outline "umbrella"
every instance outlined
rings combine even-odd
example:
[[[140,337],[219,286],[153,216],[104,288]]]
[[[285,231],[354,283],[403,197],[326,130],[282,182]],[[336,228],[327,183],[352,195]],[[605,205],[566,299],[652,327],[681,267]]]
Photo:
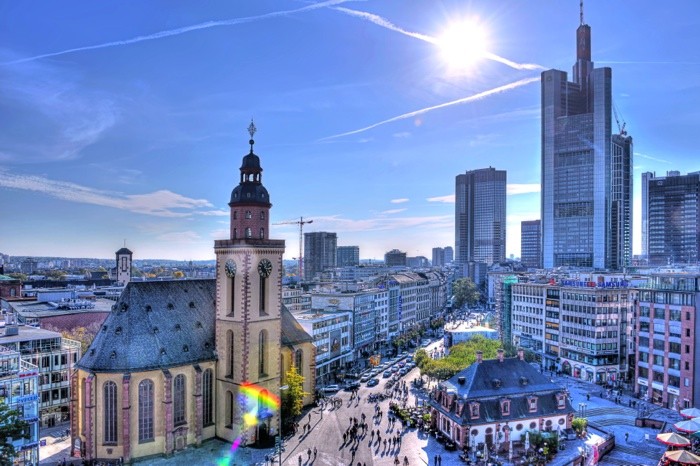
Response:
[[[661,442],[667,445],[679,447],[686,446],[690,445],[690,441],[685,437],[673,432],[668,433],[658,434],[656,438]]]
[[[666,459],[686,465],[693,465],[700,464],[700,457],[686,450],[678,450],[674,451],[669,451],[664,454],[664,458]]]
[[[696,432],[690,435],[691,438],[698,439],[700,440],[700,431],[696,431]]]
[[[530,446],[529,436],[529,432],[526,432],[524,446],[526,451],[529,450]]]
[[[691,418],[700,417],[700,409],[693,407],[691,408],[684,409],[680,411],[681,416],[685,417],[686,418]]]
[[[678,422],[674,426],[677,430],[688,433],[700,431],[700,418],[694,418],[692,419]]]

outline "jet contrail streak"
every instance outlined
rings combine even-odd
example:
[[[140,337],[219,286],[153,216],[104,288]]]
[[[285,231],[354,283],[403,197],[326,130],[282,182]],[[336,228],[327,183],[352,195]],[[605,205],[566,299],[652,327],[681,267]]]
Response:
[[[39,59],[63,55],[78,52],[125,45],[183,34],[188,32],[215,27],[236,25],[282,16],[328,7],[347,2],[348,0],[328,0],[326,1],[305,6],[297,9],[272,12],[254,16],[217,21],[210,21],[180,28],[162,31],[147,35],[138,36],[130,39],[110,42],[88,46],[73,48],[60,51],[33,56],[2,63],[0,65],[9,65],[33,61]]]
[[[390,118],[359,129],[326,137],[318,140],[319,142],[351,135],[358,134],[385,124],[409,118],[440,109],[455,105],[467,103],[482,99],[492,95],[508,91],[531,83],[540,81],[540,77],[533,77],[531,78],[526,78],[466,97],[444,103],[414,111]]]
[[[367,12],[341,7],[334,7],[334,9],[349,15],[354,16],[373,23],[379,26],[407,36],[421,40],[436,45],[440,44],[438,39],[428,35],[407,31],[395,25],[388,20],[378,15]],[[541,70],[546,69],[542,66],[537,64],[523,63],[518,63],[499,56],[491,52],[485,51],[483,53],[484,58],[501,63],[517,70]]]

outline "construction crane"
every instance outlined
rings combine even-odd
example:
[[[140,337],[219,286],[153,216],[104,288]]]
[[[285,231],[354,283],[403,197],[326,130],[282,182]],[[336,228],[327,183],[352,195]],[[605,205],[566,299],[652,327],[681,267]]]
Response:
[[[286,225],[293,224],[299,226],[299,247],[298,266],[299,282],[301,282],[303,275],[303,267],[302,269],[303,261],[303,225],[306,224],[313,223],[313,219],[306,220],[302,217],[297,221],[286,221],[272,224],[275,225]]]
[[[618,115],[618,111],[614,101],[613,102],[613,111],[616,122],[619,132],[620,136],[626,136],[627,132],[625,128],[626,124],[626,123],[623,118],[622,120],[622,124],[620,124],[620,119],[621,119]]]

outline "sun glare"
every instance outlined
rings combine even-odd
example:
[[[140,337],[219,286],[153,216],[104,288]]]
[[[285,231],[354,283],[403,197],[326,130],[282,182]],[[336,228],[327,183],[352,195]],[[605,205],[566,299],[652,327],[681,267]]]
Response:
[[[487,36],[482,26],[475,21],[464,21],[452,24],[439,38],[437,42],[443,59],[449,68],[456,70],[467,70],[477,61],[484,56],[487,46]]]

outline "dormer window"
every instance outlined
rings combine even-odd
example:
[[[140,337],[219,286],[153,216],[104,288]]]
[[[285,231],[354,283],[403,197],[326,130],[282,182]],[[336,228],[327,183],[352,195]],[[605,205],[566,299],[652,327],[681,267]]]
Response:
[[[469,405],[470,414],[470,418],[473,419],[478,419],[480,416],[480,412],[479,403],[477,402],[471,402]]]
[[[566,406],[566,399],[565,394],[561,393],[559,393],[556,395],[557,399],[557,408],[560,409],[564,409]]]
[[[505,417],[506,416],[510,416],[510,400],[508,399],[504,399],[500,401],[501,411],[501,415]]]
[[[536,396],[530,396],[532,397],[528,397],[528,408],[530,413],[538,411],[537,410],[537,400],[538,400]]]

